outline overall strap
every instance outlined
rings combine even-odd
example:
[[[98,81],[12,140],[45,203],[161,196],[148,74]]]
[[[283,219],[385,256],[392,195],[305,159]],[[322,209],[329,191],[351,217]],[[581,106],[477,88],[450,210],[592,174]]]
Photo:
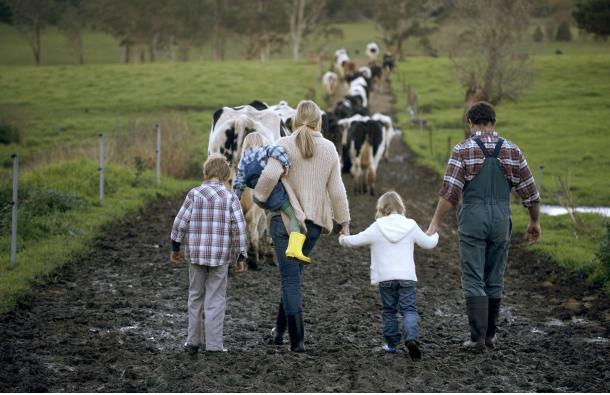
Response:
[[[478,137],[473,139],[475,141],[482,151],[484,155],[484,158],[490,158],[488,157],[498,158],[499,153],[502,145],[503,145],[504,141],[502,138],[499,138],[494,150],[493,155],[490,156],[485,146]]]
[[[475,141],[482,151],[485,159],[489,157],[488,151],[487,150],[483,143],[482,143],[478,137],[477,137],[473,139]]]
[[[503,144],[504,140],[501,138],[500,137],[495,147],[493,155],[494,158],[498,158],[498,156],[500,152],[501,147]]]

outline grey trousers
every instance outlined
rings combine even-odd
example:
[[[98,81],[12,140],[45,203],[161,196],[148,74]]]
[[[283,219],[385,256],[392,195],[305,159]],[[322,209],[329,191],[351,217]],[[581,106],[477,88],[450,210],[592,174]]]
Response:
[[[226,305],[226,295],[228,272],[228,265],[214,267],[194,264],[189,264],[188,322],[188,332],[187,343],[191,345],[205,345],[207,351],[223,351],[223,328]]]

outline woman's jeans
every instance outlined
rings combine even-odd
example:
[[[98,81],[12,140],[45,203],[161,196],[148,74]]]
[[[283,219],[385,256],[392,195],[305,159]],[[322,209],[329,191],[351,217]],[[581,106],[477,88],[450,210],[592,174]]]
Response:
[[[301,286],[301,276],[303,265],[298,260],[287,258],[285,254],[288,245],[289,235],[287,232],[283,221],[281,215],[274,215],[271,220],[270,225],[270,235],[272,239],[275,252],[280,273],[282,297],[283,304],[286,315],[294,315],[302,312]],[[308,256],[319,238],[321,231],[321,227],[310,221],[306,221],[307,231],[306,240],[302,249],[303,253]]]
[[[403,329],[405,341],[413,340],[417,339],[419,335],[418,322],[418,316],[416,306],[416,281],[406,280],[391,280],[378,283],[382,302],[382,310],[383,330],[384,336],[389,346],[395,346],[399,344],[401,339],[397,314],[399,311],[403,319]]]

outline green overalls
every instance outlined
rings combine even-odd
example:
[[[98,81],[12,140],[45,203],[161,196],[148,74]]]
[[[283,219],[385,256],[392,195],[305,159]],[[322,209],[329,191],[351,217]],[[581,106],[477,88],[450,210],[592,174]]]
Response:
[[[486,296],[490,298],[501,298],[503,283],[503,277],[507,259],[512,224],[511,220],[510,195],[511,187],[503,172],[498,156],[504,140],[499,139],[491,156],[479,138],[475,136],[474,140],[482,150],[485,158],[483,166],[474,179],[466,183],[463,189],[463,199],[458,214],[458,227],[462,268],[462,285],[466,298],[478,296]]]

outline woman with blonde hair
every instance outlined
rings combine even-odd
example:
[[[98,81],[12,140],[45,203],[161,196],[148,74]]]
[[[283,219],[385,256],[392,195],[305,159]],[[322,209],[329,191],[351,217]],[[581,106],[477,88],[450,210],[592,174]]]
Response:
[[[402,315],[405,345],[412,359],[419,360],[421,356],[417,340],[419,336],[418,317],[416,306],[416,284],[417,280],[413,255],[415,243],[425,249],[434,248],[438,241],[438,233],[428,236],[419,227],[415,221],[405,216],[405,206],[399,194],[393,190],[383,194],[377,201],[376,221],[361,233],[351,236],[340,235],[339,242],[342,246],[349,247],[371,246],[371,284],[379,285],[382,306],[383,333],[387,344],[383,345],[383,350],[390,353],[395,353],[401,338],[397,316],[398,311]]]
[[[285,150],[280,145],[271,145],[266,137],[258,132],[252,132],[245,137],[242,146],[241,157],[237,167],[237,172],[233,182],[233,189],[239,199],[246,187],[255,188],[259,178],[269,159],[273,158],[281,162],[285,174],[289,172],[290,162]],[[280,210],[288,216],[290,224],[290,233],[288,247],[285,252],[286,256],[299,260],[306,264],[311,263],[311,259],[303,254],[302,250],[306,237],[301,231],[299,222],[289,200],[289,197],[282,183],[278,182],[267,199],[264,203],[257,202],[262,208],[274,211]]]
[[[274,158],[269,159],[256,185],[254,198],[265,203],[280,178],[289,196],[290,202],[303,229],[306,229],[306,239],[302,248],[303,254],[309,256],[321,233],[331,233],[333,226],[333,220],[342,225],[341,233],[348,236],[350,217],[346,191],[341,178],[340,163],[334,144],[321,135],[321,111],[313,101],[303,100],[297,107],[293,123],[293,134],[279,140],[277,144],[284,148],[291,162],[290,171],[284,175],[284,168],[280,162]],[[289,331],[291,351],[304,352],[304,329],[301,298],[301,274],[304,266],[297,260],[286,257],[285,252],[288,246],[290,225],[288,217],[280,211],[274,211],[271,215],[270,232],[273,242],[280,274],[281,286],[281,297],[275,327],[272,331],[274,344],[283,345],[283,336],[287,326]]]

